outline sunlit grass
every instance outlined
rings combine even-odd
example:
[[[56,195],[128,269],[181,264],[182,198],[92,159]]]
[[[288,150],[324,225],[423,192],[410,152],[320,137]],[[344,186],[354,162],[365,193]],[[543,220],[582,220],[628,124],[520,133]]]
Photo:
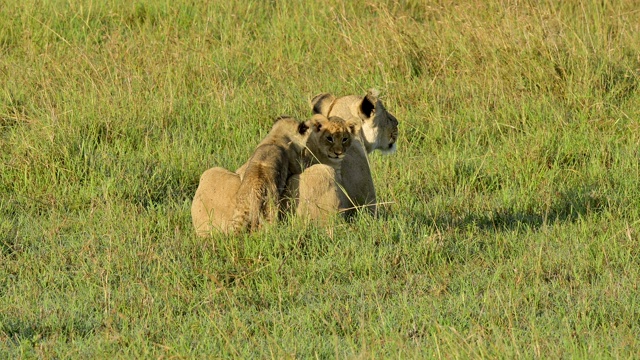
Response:
[[[398,357],[542,357],[629,358],[638,353],[639,205],[640,14],[632,1],[593,4],[481,2],[438,4],[419,1],[306,3],[302,2],[11,2],[0,8],[0,357],[88,358],[137,357]],[[392,156],[370,155],[382,215],[376,219],[364,215],[329,229],[309,227],[293,219],[249,236],[195,238],[189,211],[200,174],[212,165],[234,169],[241,165],[278,115],[310,116],[309,98],[318,93],[363,94],[371,86],[381,90],[386,107],[400,120],[399,152]]]

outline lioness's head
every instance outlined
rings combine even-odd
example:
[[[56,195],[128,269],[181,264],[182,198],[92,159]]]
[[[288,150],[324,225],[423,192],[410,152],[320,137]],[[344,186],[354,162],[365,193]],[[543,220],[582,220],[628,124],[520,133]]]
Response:
[[[320,163],[329,164],[329,165],[338,163],[343,159],[347,150],[351,144],[353,136],[358,132],[360,127],[357,121],[353,120],[345,120],[339,117],[335,116],[328,118],[320,114],[316,114],[307,122],[310,132],[307,142],[307,148],[311,151],[313,155]]]
[[[311,101],[314,113],[329,116],[339,116],[345,119],[358,118],[361,122],[361,136],[367,152],[369,153],[376,149],[388,154],[395,152],[397,148],[396,144],[398,133],[398,122],[396,118],[388,112],[378,97],[379,92],[371,88],[364,97],[354,95],[337,98],[331,94],[326,93],[315,96]]]
[[[392,154],[397,150],[398,122],[396,118],[390,113],[386,109],[382,103],[378,98],[378,93],[374,90],[370,90],[364,97],[358,108],[363,122],[362,127],[368,153],[378,148],[384,154]]]

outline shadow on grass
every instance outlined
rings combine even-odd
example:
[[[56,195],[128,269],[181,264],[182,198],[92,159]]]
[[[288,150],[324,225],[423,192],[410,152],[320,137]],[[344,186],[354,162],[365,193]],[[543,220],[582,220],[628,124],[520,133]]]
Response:
[[[543,204],[524,210],[509,208],[495,208],[483,214],[473,213],[457,217],[449,215],[441,216],[435,220],[436,226],[447,228],[459,228],[463,229],[476,228],[485,231],[507,231],[522,228],[538,229],[543,226],[564,222],[574,222],[581,218],[602,212],[610,206],[607,197],[595,191],[584,189],[558,193],[548,206]]]

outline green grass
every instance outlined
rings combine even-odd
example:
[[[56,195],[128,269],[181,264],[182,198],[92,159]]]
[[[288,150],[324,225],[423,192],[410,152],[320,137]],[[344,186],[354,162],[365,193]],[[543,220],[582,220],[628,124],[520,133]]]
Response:
[[[0,8],[0,358],[154,358],[161,357],[288,358],[434,358],[632,358],[640,352],[640,246],[640,13],[635,2],[502,2],[434,3],[418,1],[287,2],[21,1],[8,0]],[[370,87],[381,89],[386,106],[400,121],[399,152],[392,156],[370,155],[379,201],[389,203],[377,220],[363,215],[328,232],[293,220],[251,235],[202,239],[194,237],[189,209],[201,172],[214,165],[234,169],[242,164],[279,114],[309,117],[309,99],[317,93],[362,94]]]

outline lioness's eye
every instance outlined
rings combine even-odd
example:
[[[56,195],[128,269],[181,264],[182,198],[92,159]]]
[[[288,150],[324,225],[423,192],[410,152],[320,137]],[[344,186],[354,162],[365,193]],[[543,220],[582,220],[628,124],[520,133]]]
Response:
[[[327,136],[326,138],[328,142],[333,143],[333,137],[331,136]]]
[[[348,140],[348,138],[346,137],[342,139],[342,143],[346,143]]]

